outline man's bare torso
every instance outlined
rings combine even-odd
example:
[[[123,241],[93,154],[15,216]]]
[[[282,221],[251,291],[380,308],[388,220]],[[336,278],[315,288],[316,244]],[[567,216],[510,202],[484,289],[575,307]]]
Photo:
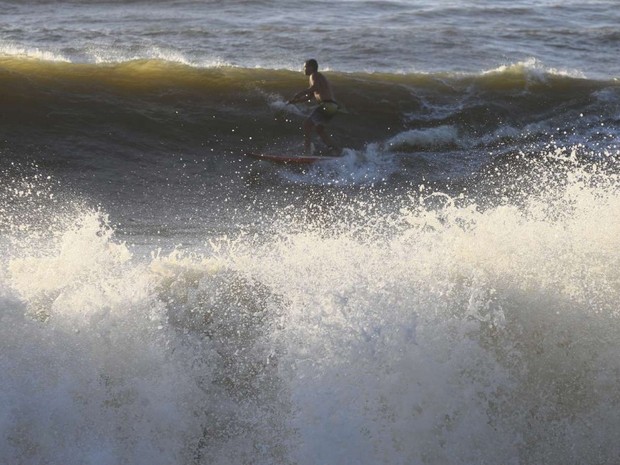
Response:
[[[315,99],[320,102],[329,101],[334,101],[333,95],[330,84],[326,78],[322,74],[318,72],[314,72],[309,76],[309,80],[310,88],[313,92]]]

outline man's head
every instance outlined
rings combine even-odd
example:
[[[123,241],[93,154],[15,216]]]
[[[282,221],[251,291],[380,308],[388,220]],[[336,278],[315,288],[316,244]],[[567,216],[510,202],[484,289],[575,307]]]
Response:
[[[314,59],[310,59],[305,62],[304,66],[304,70],[305,74],[309,76],[310,75],[318,71],[318,64],[316,60]]]

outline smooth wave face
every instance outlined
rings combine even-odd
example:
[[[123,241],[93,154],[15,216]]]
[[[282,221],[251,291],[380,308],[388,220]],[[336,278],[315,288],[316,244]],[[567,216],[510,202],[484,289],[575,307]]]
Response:
[[[11,144],[54,145],[59,139],[71,142],[82,156],[87,157],[115,151],[135,150],[154,158],[163,152],[173,150],[197,156],[197,151],[236,154],[248,151],[263,151],[300,143],[300,122],[311,111],[310,107],[286,105],[286,100],[307,83],[303,75],[283,70],[246,69],[229,67],[202,69],[167,62],[142,60],[112,65],[71,64],[27,59],[6,58],[1,60],[2,131]],[[373,143],[380,144],[383,152],[394,153],[501,150],[518,150],[522,145],[558,138],[563,141],[591,146],[603,140],[611,146],[619,139],[614,127],[620,95],[615,81],[600,81],[568,76],[539,68],[536,63],[524,63],[475,75],[425,74],[328,73],[345,112],[337,116],[332,126],[340,145],[358,150]],[[66,153],[53,153],[55,159],[68,157]]]

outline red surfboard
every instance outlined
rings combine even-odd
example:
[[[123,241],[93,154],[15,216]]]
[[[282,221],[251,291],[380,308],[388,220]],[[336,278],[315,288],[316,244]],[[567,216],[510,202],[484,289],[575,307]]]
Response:
[[[246,155],[253,158],[283,164],[310,164],[322,161],[335,160],[341,158],[340,156],[327,156],[305,155],[294,156],[269,154],[253,153],[247,153]]]

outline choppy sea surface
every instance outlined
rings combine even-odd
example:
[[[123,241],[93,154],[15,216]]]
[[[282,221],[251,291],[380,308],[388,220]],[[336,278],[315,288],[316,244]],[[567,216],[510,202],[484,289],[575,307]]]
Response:
[[[620,14],[615,1],[251,1],[0,1],[0,464],[198,464],[617,465],[620,461],[620,147]],[[300,65],[316,57],[344,110],[328,125],[343,157],[303,166],[280,165],[247,157],[250,152],[297,154],[302,148],[301,124],[313,105],[286,105],[287,99],[308,85]]]

